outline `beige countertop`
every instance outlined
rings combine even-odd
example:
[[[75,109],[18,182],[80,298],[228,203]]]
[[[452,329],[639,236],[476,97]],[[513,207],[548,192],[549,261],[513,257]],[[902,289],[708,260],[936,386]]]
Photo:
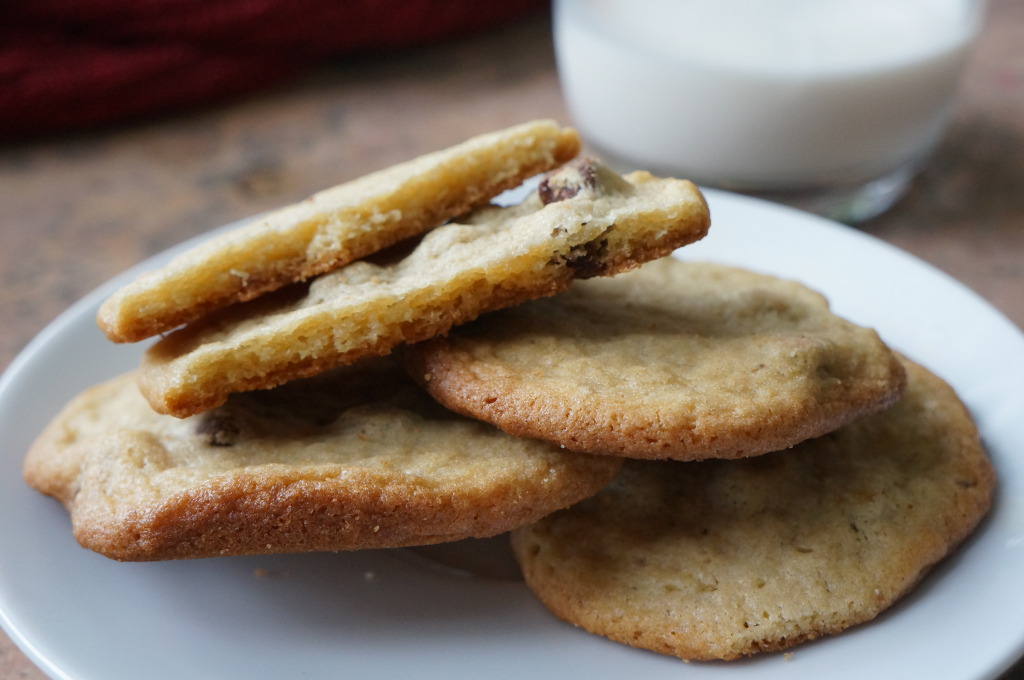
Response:
[[[300,81],[237,102],[164,119],[29,144],[0,146],[0,368],[5,368],[32,337],[71,303],[119,272],[175,243],[232,221],[300,199],[317,190],[480,133],[541,116],[570,122],[557,82],[548,20],[543,14],[503,29],[410,54],[347,60],[328,65]],[[1024,326],[1024,42],[1024,4],[1016,0],[993,0],[987,24],[964,81],[956,116],[947,139],[907,197],[895,209],[860,228],[926,260],[971,287],[1019,326]],[[45,677],[7,638],[0,633],[0,679]],[[1024,663],[1006,677],[1024,679]]]

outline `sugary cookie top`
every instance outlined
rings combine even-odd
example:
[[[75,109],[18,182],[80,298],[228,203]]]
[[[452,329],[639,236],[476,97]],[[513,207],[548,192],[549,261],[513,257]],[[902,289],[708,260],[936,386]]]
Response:
[[[138,393],[130,373],[87,391],[71,402],[35,443],[26,461],[26,476],[31,485],[67,504],[78,539],[88,547],[118,559],[160,559],[248,553],[351,549],[411,545],[500,533],[595,492],[618,469],[618,461],[596,464],[591,457],[573,454],[541,442],[513,438],[488,425],[451,414],[423,393],[391,361],[380,359],[291,383],[274,390],[238,394],[219,408],[185,420],[154,413]]]
[[[995,477],[970,417],[949,386],[921,366],[908,362],[909,384],[904,397],[889,410],[866,417],[835,432],[786,450],[744,460],[685,463],[673,461],[629,461],[614,481],[594,497],[513,533],[514,545],[529,585],[556,614],[586,629],[624,643],[690,659],[729,659],[762,651],[780,650],[870,620],[915,586],[923,574],[970,533],[990,507]]]

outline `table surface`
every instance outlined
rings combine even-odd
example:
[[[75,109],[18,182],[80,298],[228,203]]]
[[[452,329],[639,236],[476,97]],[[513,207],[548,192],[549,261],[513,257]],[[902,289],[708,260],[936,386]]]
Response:
[[[0,369],[5,368],[33,336],[66,307],[109,278],[145,258],[187,238],[254,213],[299,200],[317,190],[478,134],[542,116],[571,122],[557,82],[548,17],[543,13],[498,30],[409,54],[343,60],[327,65],[301,80],[246,99],[181,115],[80,135],[0,147]],[[1024,51],[1024,4],[1018,0],[992,0],[988,20],[961,87],[955,118],[947,138],[903,202],[860,228],[919,256],[971,287],[1019,326],[1024,326]],[[1,632],[0,679],[45,677]],[[1024,662],[1005,677],[1024,680]]]

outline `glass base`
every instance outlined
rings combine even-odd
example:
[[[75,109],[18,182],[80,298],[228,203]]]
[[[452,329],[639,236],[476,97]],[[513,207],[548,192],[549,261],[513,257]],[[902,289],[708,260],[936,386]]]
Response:
[[[851,225],[866,221],[887,211],[905,195],[917,171],[916,167],[908,166],[882,177],[863,184],[806,190],[748,191],[732,187],[721,188],[783,204]]]

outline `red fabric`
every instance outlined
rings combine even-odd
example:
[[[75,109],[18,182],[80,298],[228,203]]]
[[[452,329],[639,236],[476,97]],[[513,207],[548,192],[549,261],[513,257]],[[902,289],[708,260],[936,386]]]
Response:
[[[481,30],[545,6],[547,0],[501,0],[493,3],[476,0],[34,0],[0,4],[0,137],[8,140],[74,130],[172,111],[250,93],[307,71],[325,58],[346,54],[408,49]]]

